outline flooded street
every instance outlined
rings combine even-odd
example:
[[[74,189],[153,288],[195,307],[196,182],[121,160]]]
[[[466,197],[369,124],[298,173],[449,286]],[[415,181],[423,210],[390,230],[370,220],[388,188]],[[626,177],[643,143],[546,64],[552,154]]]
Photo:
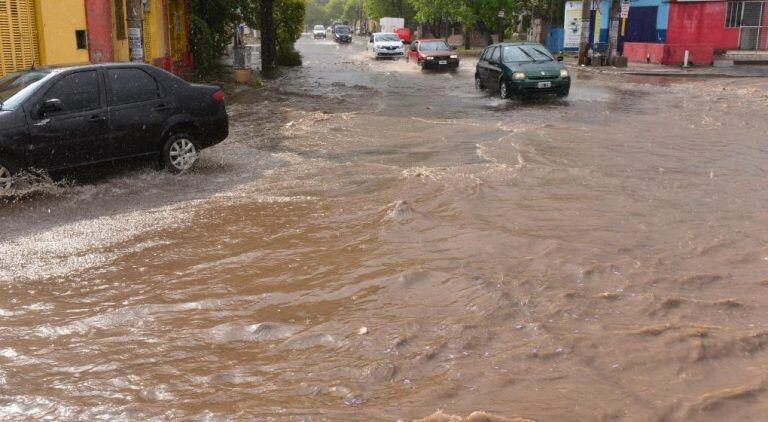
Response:
[[[508,102],[473,88],[474,59],[465,59],[457,73],[428,73],[404,61],[373,61],[358,38],[349,46],[304,38],[297,44],[306,64],[263,90],[239,90],[229,95],[230,139],[205,152],[197,172],[177,177],[140,162],[106,167],[67,183],[49,184],[1,204],[0,215],[0,418],[259,420],[406,420],[428,416],[438,409],[463,416],[477,410],[541,421],[586,420],[761,420],[768,411],[768,143],[768,82],[764,79],[696,79],[614,76],[577,71],[570,98]]]

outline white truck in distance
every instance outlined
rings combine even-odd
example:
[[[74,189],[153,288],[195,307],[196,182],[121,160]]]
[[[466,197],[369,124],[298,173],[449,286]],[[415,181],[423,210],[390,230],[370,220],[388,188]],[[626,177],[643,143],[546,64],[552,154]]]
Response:
[[[386,33],[395,33],[397,28],[405,28],[405,22],[404,18],[385,17],[380,19],[380,28],[379,32]]]

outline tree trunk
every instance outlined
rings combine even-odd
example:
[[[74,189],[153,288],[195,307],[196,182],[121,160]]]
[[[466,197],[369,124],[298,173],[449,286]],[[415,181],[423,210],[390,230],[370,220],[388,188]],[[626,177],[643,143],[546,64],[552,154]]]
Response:
[[[464,39],[464,44],[465,50],[470,50],[471,48],[471,33],[472,29],[467,25],[464,25],[462,29],[463,29]]]
[[[262,74],[269,76],[273,76],[276,69],[277,43],[276,36],[276,29],[274,21],[274,0],[260,0],[260,16],[261,48]]]

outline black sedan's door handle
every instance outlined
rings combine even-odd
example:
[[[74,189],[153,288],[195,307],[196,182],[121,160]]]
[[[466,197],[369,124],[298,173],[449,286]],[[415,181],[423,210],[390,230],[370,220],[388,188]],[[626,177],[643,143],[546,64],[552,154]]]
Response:
[[[154,107],[155,112],[156,111],[166,111],[171,109],[171,106],[166,104],[160,104]]]
[[[103,121],[107,119],[105,118],[107,117],[99,115],[96,115],[92,116],[87,120],[91,123],[98,123]]]

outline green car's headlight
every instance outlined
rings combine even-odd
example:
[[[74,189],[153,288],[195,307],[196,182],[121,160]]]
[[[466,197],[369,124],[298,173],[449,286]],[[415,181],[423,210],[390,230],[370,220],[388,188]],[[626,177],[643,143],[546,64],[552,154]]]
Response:
[[[563,78],[567,78],[569,77],[569,73],[567,69],[564,68],[560,70],[560,77]]]
[[[513,73],[513,80],[524,80],[526,76],[524,72],[521,71],[517,71]]]

